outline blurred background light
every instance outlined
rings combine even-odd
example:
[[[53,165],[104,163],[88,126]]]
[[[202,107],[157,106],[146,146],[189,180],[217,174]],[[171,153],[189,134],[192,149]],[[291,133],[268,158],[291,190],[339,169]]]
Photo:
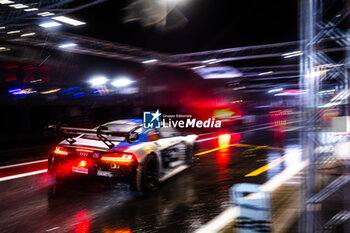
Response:
[[[27,8],[29,7],[27,5],[19,4],[12,4],[14,5],[10,5],[10,7],[18,9]]]
[[[207,63],[210,64],[215,63],[213,62],[217,61],[217,59],[211,59],[203,61],[203,63]]]
[[[37,8],[27,8],[29,9],[24,9],[24,11],[28,12],[33,11],[37,11],[39,9]]]
[[[307,93],[307,91],[305,90],[296,89],[292,89],[290,90],[286,90],[277,94],[274,95],[277,96],[297,96],[302,95]]]
[[[260,76],[264,75],[271,74],[274,72],[272,71],[267,71],[269,72],[264,72],[257,74]]]
[[[46,91],[40,92],[40,94],[49,94],[57,92],[61,90],[61,88],[56,88],[58,89],[53,89]]]
[[[37,92],[32,89],[33,88],[28,88],[26,89],[17,89],[9,90],[9,94],[10,93],[14,95],[26,95],[35,93]]]
[[[126,77],[122,77],[122,78],[115,79],[111,84],[115,87],[125,87],[131,85],[134,81]]]
[[[46,28],[56,27],[61,25],[61,24],[57,22],[51,21],[52,22],[48,22],[40,24],[39,26]]]
[[[283,88],[275,88],[277,89],[272,89],[267,92],[268,93],[274,93],[278,92],[283,91]]]
[[[106,77],[101,75],[102,76],[96,76],[89,80],[89,83],[93,86],[100,86],[106,84],[108,80]]]
[[[23,90],[20,88],[14,88],[16,89],[11,89],[7,92],[12,93],[17,92]]]
[[[201,66],[192,67],[192,70],[200,69],[206,67],[205,65],[201,65]]]
[[[205,68],[199,67],[195,68],[196,71],[194,71],[204,79],[217,79],[236,78],[242,76],[242,73],[238,70],[233,67],[227,66],[221,66],[217,67],[203,67]]]
[[[14,30],[16,31],[10,31],[6,33],[8,34],[13,34],[20,33],[20,30]]]
[[[289,58],[302,55],[303,53],[300,51],[296,51],[292,52],[283,54],[281,55],[285,58]]]
[[[26,33],[21,35],[21,37],[26,37],[35,35],[35,33],[33,32],[31,33]]]
[[[52,19],[68,24],[75,26],[78,26],[86,24],[85,22],[80,21],[64,16],[60,16],[56,17],[53,17]]]
[[[73,43],[66,43],[59,45],[59,48],[65,48],[74,47],[78,45],[74,43]]]
[[[0,0],[0,4],[10,4],[14,3],[14,1],[6,0]]]
[[[148,60],[142,61],[143,64],[152,63],[159,61],[156,59],[152,59]]]
[[[42,12],[37,14],[37,15],[44,17],[55,15],[54,13],[50,12]]]

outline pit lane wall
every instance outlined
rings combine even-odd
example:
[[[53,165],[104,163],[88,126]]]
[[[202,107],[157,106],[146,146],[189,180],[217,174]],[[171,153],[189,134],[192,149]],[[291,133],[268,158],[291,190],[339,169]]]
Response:
[[[265,230],[269,228],[269,231],[275,233],[282,233],[287,231],[296,221],[302,209],[300,205],[300,195],[304,177],[303,173],[308,164],[308,161],[304,161],[287,168],[264,184],[253,188],[253,185],[245,191],[246,195],[240,195],[236,193],[243,190],[234,186],[230,191],[232,198],[232,207],[230,207],[196,231],[195,233],[230,233],[235,232],[239,233],[260,232],[259,230]],[[250,208],[247,204],[251,203],[256,208]],[[256,189],[256,193],[250,191]],[[238,184],[242,187],[243,184]]]

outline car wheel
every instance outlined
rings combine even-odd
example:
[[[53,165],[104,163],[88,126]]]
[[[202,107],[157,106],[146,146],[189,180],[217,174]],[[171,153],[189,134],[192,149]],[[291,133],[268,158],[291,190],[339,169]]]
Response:
[[[68,179],[68,177],[70,174],[61,170],[60,165],[57,161],[52,161],[54,162],[51,162],[49,166],[50,166],[50,172],[55,178],[56,182],[62,182]]]
[[[142,172],[142,185],[143,191],[152,191],[156,190],[159,184],[159,182],[158,177],[159,179],[158,170],[157,159],[155,155],[153,154],[152,154],[148,156],[145,161]]]
[[[186,150],[186,163],[187,165],[191,165],[193,164],[193,160],[196,152],[196,145],[194,144],[192,145],[187,145]]]

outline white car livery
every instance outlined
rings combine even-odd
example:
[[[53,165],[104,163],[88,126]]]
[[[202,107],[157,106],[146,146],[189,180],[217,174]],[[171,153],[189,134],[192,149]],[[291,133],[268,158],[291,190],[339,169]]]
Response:
[[[66,138],[50,151],[48,163],[48,172],[55,175],[57,181],[61,181],[66,180],[73,176],[94,176],[120,179],[122,181],[129,183],[131,188],[140,191],[148,191],[156,189],[159,183],[184,170],[191,165],[196,148],[195,142],[198,135],[181,135],[178,131],[173,128],[162,127],[158,129],[145,129],[142,125],[142,120],[138,119],[128,119],[109,122],[94,129],[77,128],[57,126],[48,126],[61,134]]]

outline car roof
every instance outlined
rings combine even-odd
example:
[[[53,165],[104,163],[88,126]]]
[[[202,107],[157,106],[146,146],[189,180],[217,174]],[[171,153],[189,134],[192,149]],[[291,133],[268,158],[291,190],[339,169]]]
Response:
[[[142,119],[120,119],[122,120],[117,120],[106,123],[105,125],[110,124],[130,124],[139,125],[143,123]]]

